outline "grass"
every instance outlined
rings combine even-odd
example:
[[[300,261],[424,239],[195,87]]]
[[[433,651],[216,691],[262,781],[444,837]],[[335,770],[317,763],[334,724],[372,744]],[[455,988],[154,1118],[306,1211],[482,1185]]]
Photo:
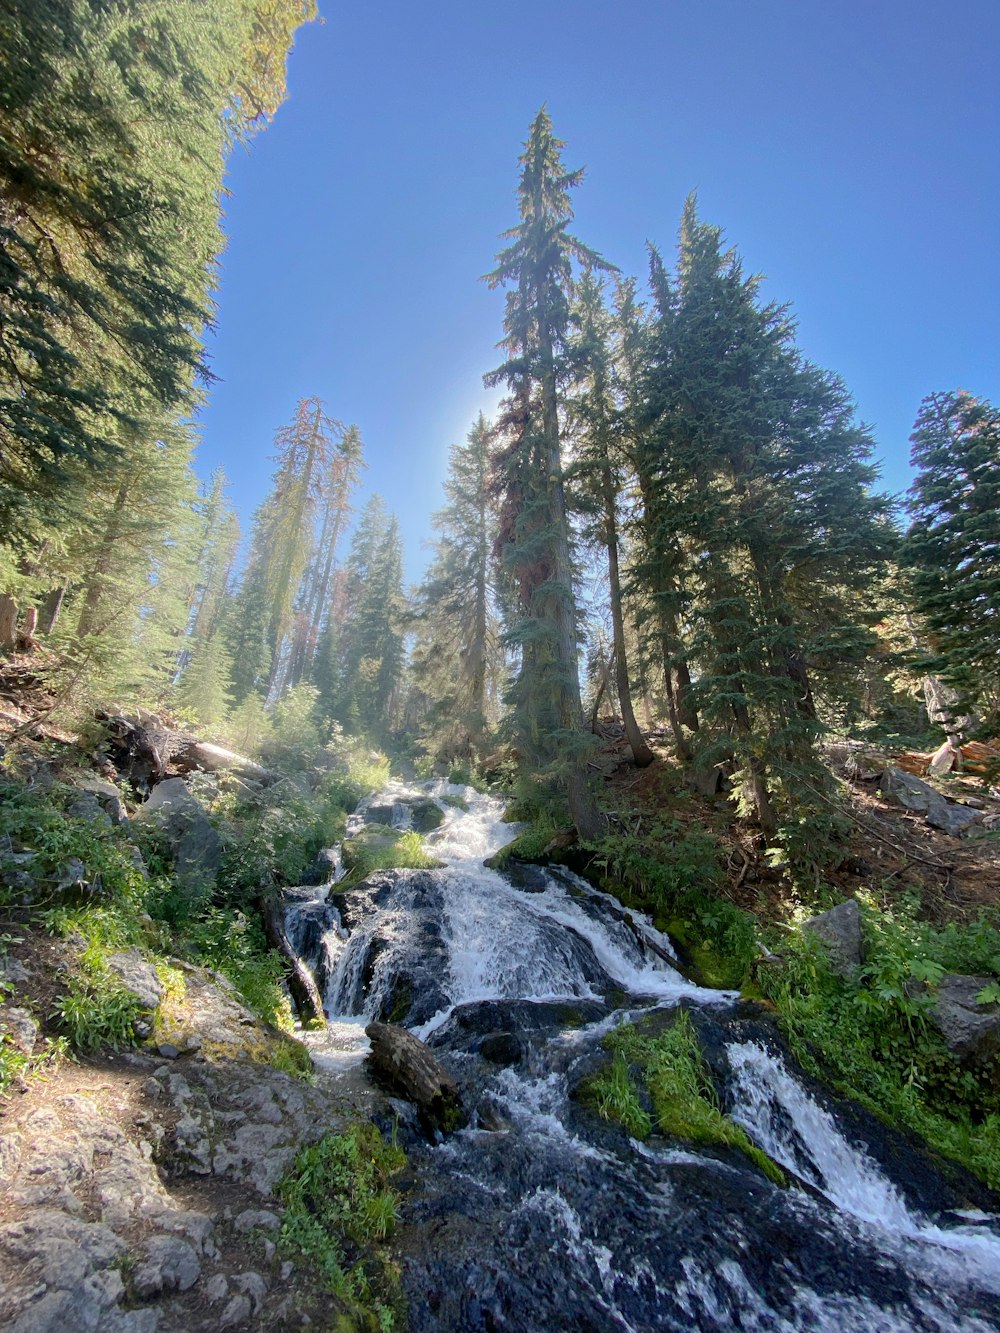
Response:
[[[378,834],[373,842],[366,842],[363,837],[351,840],[349,873],[338,884],[338,889],[362,882],[373,873],[380,870],[412,868],[417,869],[428,869],[438,867],[441,863],[428,853],[420,833],[410,830],[389,841],[388,836],[392,831],[382,826],[377,826]]]
[[[300,1151],[290,1172],[279,1182],[278,1193],[286,1207],[280,1235],[282,1252],[307,1265],[323,1289],[340,1300],[361,1327],[368,1327],[372,1317],[385,1333],[395,1328],[402,1304],[397,1279],[380,1246],[392,1233],[396,1219],[396,1197],[389,1178],[406,1164],[400,1148],[384,1142],[372,1124],[355,1125],[342,1134],[328,1135]]]
[[[961,1163],[994,1189],[1000,1189],[1000,1061],[974,1068],[950,1053],[929,1018],[934,986],[946,972],[1000,975],[1000,930],[995,919],[984,917],[965,925],[954,923],[938,928],[918,919],[916,900],[879,903],[861,897],[866,960],[857,977],[846,979],[831,971],[824,950],[808,933],[794,932],[782,941],[782,961],[757,967],[759,990],[776,1006],[781,1026],[799,1063],[809,1073],[827,1082],[840,1094],[860,1102],[891,1125],[905,1127],[922,1137],[934,1151]]]
[[[614,1054],[610,1068],[591,1082],[589,1092],[599,1113],[606,1119],[619,1120],[633,1137],[645,1139],[655,1125],[661,1133],[698,1145],[735,1148],[777,1186],[787,1187],[787,1175],[766,1153],[750,1141],[744,1129],[722,1113],[693,1027],[687,1013],[681,1010],[670,1029],[656,1036],[644,1036],[633,1024],[626,1024],[609,1034],[604,1043]],[[647,1090],[652,1105],[653,1117],[643,1108],[632,1070]]]

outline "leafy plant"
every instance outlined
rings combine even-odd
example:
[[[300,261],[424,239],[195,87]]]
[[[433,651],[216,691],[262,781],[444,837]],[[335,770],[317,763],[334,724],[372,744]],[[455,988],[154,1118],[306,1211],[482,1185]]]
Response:
[[[356,1125],[343,1134],[328,1135],[300,1151],[291,1170],[278,1185],[278,1194],[287,1206],[279,1240],[285,1252],[307,1261],[325,1288],[350,1306],[360,1303],[371,1308],[382,1329],[394,1328],[393,1305],[399,1303],[390,1268],[374,1247],[390,1235],[395,1224],[396,1198],[390,1184],[391,1175],[405,1165],[405,1156],[394,1143],[386,1144],[372,1124]]]

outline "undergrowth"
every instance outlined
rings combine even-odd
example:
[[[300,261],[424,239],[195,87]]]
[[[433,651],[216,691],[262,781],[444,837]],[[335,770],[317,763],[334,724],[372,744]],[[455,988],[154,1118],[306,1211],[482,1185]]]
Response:
[[[929,1018],[935,986],[947,972],[1000,976],[1000,930],[994,918],[936,927],[918,918],[916,900],[878,904],[861,896],[865,962],[855,976],[843,977],[831,969],[823,946],[808,932],[795,932],[781,941],[781,961],[757,965],[757,983],[765,997],[774,1003],[793,1053],[807,1072],[830,1083],[838,1093],[856,1099],[891,1124],[906,1127],[926,1140],[933,1149],[964,1164],[994,1189],[1000,1189],[1000,1063],[995,1055],[991,1063],[974,1067],[952,1054]]]
[[[324,1290],[339,1298],[352,1314],[372,1313],[382,1333],[395,1329],[403,1305],[397,1276],[380,1246],[393,1232],[396,1218],[396,1196],[390,1184],[391,1175],[405,1166],[405,1155],[394,1143],[386,1144],[372,1124],[354,1125],[343,1134],[328,1135],[300,1151],[290,1172],[279,1182],[278,1194],[287,1207],[279,1236],[282,1251],[300,1261],[305,1260]]]

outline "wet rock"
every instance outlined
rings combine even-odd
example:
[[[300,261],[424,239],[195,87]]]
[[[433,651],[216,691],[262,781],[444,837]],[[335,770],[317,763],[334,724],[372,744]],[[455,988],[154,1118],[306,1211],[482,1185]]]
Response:
[[[426,834],[440,827],[444,822],[445,814],[440,805],[430,797],[424,797],[410,803],[410,815],[413,829],[422,834]]]
[[[390,850],[402,836],[402,831],[382,824],[370,823],[364,826],[342,844],[341,853],[343,867],[349,872],[357,868],[363,861],[366,854],[377,854]]]
[[[200,1277],[201,1267],[197,1254],[190,1244],[174,1236],[156,1236],[147,1242],[145,1247],[146,1261],[138,1267],[133,1275],[133,1287],[139,1295],[146,1298],[168,1291],[188,1291]]]
[[[138,948],[127,951],[107,955],[107,965],[117,976],[126,990],[135,996],[144,1010],[151,1012],[157,1008],[164,993],[164,988],[153,964],[143,957]]]
[[[490,1063],[502,1066],[511,1066],[519,1063],[523,1054],[523,1047],[520,1039],[515,1032],[491,1033],[483,1038],[479,1047],[479,1054]]]
[[[147,801],[139,808],[138,818],[155,823],[164,833],[171,847],[175,875],[189,891],[200,890],[213,883],[222,857],[222,842],[200,803],[188,789],[182,778],[172,778],[155,785]]]
[[[809,919],[803,924],[802,929],[811,933],[821,940],[825,946],[833,969],[842,976],[849,976],[860,966],[863,956],[863,945],[860,913],[856,899],[849,898],[827,911]]]
[[[451,1131],[462,1126],[467,1119],[456,1084],[425,1043],[403,1028],[380,1023],[371,1023],[364,1029],[372,1044],[368,1061],[376,1077],[391,1089],[417,1106],[424,1126],[430,1133]]]
[[[502,874],[513,886],[528,892],[543,892],[548,885],[549,879],[545,870],[535,864],[523,861],[515,857],[509,857],[500,868]]]

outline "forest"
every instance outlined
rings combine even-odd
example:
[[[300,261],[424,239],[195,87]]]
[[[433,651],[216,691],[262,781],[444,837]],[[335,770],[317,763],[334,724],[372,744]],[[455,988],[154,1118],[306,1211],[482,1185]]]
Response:
[[[296,1040],[325,1013],[281,895],[307,882],[323,849],[343,843],[347,886],[442,865],[416,817],[400,838],[348,821],[391,777],[438,794],[445,816],[489,794],[517,827],[490,863],[506,874],[559,865],[671,939],[691,984],[737,992],[767,1013],[805,1074],[974,1180],[989,1213],[1000,1170],[1000,408],[956,386],[928,384],[910,435],[913,482],[903,497],[881,489],[876,443],[843,381],[800,350],[793,306],[766,297],[763,280],[691,193],[672,235],[648,244],[648,271],[629,276],[575,233],[574,205],[588,184],[543,106],[510,156],[518,214],[496,217],[497,253],[483,252],[484,283],[504,299],[497,365],[481,368],[501,403],[451,445],[432,549],[421,580],[407,587],[400,523],[384,502],[361,422],[346,422],[306,384],[272,437],[270,488],[251,515],[237,513],[224,471],[199,472],[197,412],[214,390],[207,354],[224,239],[221,206],[229,156],[264,134],[286,96],[285,63],[297,29],[317,18],[314,0],[3,0],[0,61],[0,948],[0,1000],[35,1024],[26,1048],[0,1008],[0,1099],[26,1097],[62,1064],[136,1046],[149,1034],[108,956],[130,951],[154,961],[167,994],[184,967],[218,969],[263,1024],[282,1078],[309,1072]],[[348,1312],[351,1329],[406,1326],[387,1246],[393,1165],[356,1124],[284,1180],[280,1253],[328,1274],[300,1309]],[[643,1139],[657,1119],[666,1135],[750,1153],[702,1072],[683,1016],[669,1032],[621,1037],[589,1094],[602,1119]],[[190,864],[142,806],[181,774],[202,807],[215,860]],[[802,927],[849,902],[857,919],[857,957],[845,968]],[[332,1220],[307,1198],[307,1169],[354,1181],[352,1203]],[[951,984],[969,981],[967,1045],[955,1044],[933,1008]],[[17,978],[50,948],[64,951],[41,991],[18,997]],[[412,1328],[529,1328],[525,1322],[476,1324],[469,1311],[422,1323],[407,1286]],[[123,819],[94,822],[80,790],[122,802]],[[660,1100],[715,1108],[710,1127],[660,1111]],[[789,1165],[768,1143],[757,1150],[772,1181]],[[263,1308],[248,1287],[231,1286],[245,1318]],[[299,1327],[269,1305],[259,1328]],[[18,1306],[6,1327],[41,1330]],[[179,764],[184,743],[216,757]]]

